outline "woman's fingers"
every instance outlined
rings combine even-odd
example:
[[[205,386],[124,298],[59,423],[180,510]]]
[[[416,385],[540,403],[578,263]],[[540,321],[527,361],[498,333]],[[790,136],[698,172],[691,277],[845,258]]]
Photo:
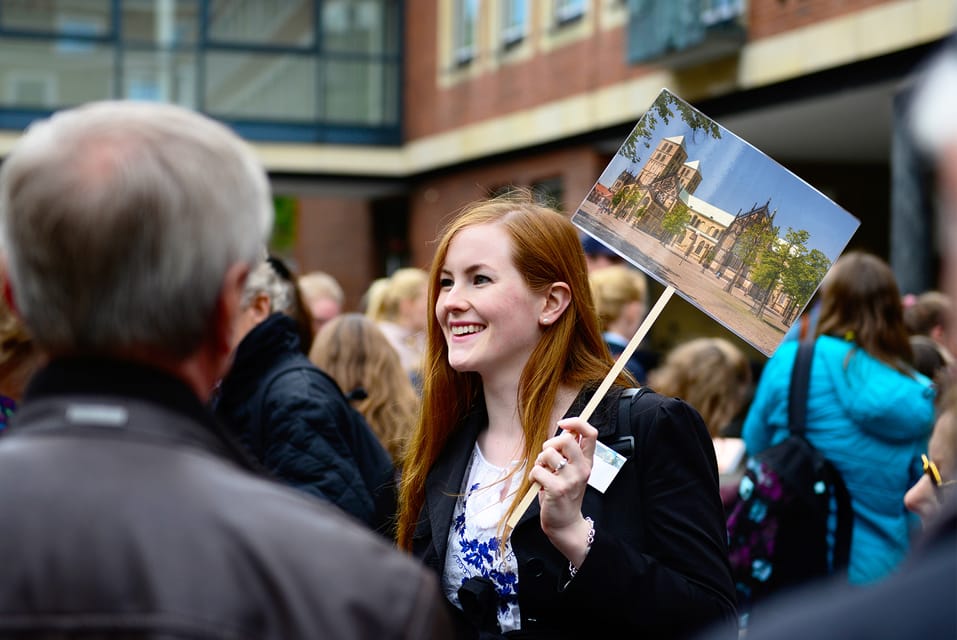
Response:
[[[535,461],[535,467],[532,479],[547,487],[555,487],[586,482],[590,474],[593,455],[597,438],[597,430],[581,418],[569,418],[558,423],[563,430],[561,434],[546,441],[541,452]],[[562,482],[555,483],[555,476],[562,475]]]
[[[560,420],[557,425],[564,431],[560,435],[546,442],[546,446],[553,441],[560,441],[559,448],[564,452],[567,445],[571,442],[575,443],[574,449],[590,461],[593,457],[597,440],[598,431],[586,421],[577,417]]]

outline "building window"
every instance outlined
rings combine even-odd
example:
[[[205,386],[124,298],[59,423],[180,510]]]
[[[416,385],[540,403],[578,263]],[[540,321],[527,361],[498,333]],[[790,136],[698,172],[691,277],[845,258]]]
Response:
[[[478,8],[478,0],[456,0],[454,4],[453,24],[454,42],[454,61],[456,65],[468,64],[476,55],[476,32]]]
[[[401,138],[402,1],[394,0],[48,0],[0,0],[0,129],[21,129],[50,111],[90,101],[121,98],[169,102],[198,110],[226,121],[243,136],[255,140],[368,144],[397,144]],[[479,0],[471,0],[472,25]]]
[[[693,2],[681,2],[658,0],[635,0],[629,4],[628,49],[628,60],[633,63],[659,59],[674,68],[682,68],[716,59],[737,52],[746,41],[746,29],[744,25],[746,10],[744,0],[697,0]]]
[[[3,93],[4,101],[14,106],[30,107],[34,108],[51,107],[57,103],[57,87],[55,79],[51,74],[47,74],[28,72],[10,72],[5,79],[5,85]]]
[[[275,0],[267,3],[260,0],[211,0],[208,9],[208,27],[210,39],[219,42],[244,43],[269,45],[308,46],[314,41],[314,3],[310,0]]]
[[[526,35],[527,23],[527,0],[503,0],[502,7],[502,39],[503,45],[507,47],[515,44],[521,41]]]
[[[398,4],[389,0],[325,0],[322,5],[321,31],[323,51],[330,52],[381,54],[396,54],[399,50],[398,31],[389,27],[400,20]]]
[[[732,20],[742,15],[744,11],[743,0],[705,0],[702,5],[701,21],[706,25],[714,25]]]
[[[555,0],[555,18],[556,24],[560,25],[580,19],[585,13],[585,0]]]

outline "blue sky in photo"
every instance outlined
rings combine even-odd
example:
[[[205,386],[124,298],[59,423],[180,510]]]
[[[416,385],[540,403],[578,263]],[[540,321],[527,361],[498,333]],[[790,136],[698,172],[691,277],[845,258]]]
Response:
[[[609,188],[624,169],[636,175],[662,138],[683,135],[689,162],[697,159],[703,180],[693,195],[732,214],[749,210],[755,205],[762,205],[770,199],[770,207],[777,210],[775,221],[783,238],[788,228],[807,230],[811,235],[807,247],[820,249],[833,264],[860,223],[854,217],[811,186],[750,144],[721,127],[722,138],[717,140],[702,132],[694,134],[677,114],[666,126],[659,120],[647,149],[640,140],[637,145],[641,161],[636,163],[617,153],[597,181]]]

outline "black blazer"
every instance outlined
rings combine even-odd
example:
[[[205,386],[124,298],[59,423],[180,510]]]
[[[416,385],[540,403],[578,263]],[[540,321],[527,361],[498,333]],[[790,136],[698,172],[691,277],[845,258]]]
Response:
[[[703,626],[723,623],[731,638],[737,634],[734,593],[727,557],[725,518],[718,490],[718,475],[713,445],[698,412],[682,401],[646,392],[630,406],[618,404],[623,388],[613,386],[589,420],[599,431],[599,440],[629,456],[628,460],[604,495],[588,486],[581,511],[595,520],[595,541],[575,578],[569,583],[568,560],[554,548],[541,530],[537,497],[520,520],[510,538],[518,563],[518,594],[521,617],[521,637],[570,637],[609,628],[655,638],[688,636]],[[426,479],[426,500],[413,540],[413,552],[440,576],[443,572],[454,505],[479,432],[488,426],[485,408],[481,400],[448,443]],[[580,393],[567,415],[579,415],[592,392]],[[630,423],[619,426],[619,413],[623,407]]]

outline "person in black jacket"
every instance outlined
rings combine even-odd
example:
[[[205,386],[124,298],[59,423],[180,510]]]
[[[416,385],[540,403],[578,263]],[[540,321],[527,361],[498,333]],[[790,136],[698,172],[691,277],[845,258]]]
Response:
[[[388,535],[395,510],[394,469],[390,458],[362,417],[351,407],[334,380],[319,369],[302,353],[297,323],[283,311],[292,305],[296,293],[294,280],[280,277],[270,261],[264,261],[254,269],[246,283],[234,337],[236,348],[233,363],[221,384],[214,402],[216,413],[253,455],[278,479],[313,496],[329,501],[373,528]]]
[[[9,296],[47,362],[30,380],[22,403],[0,440],[0,638],[177,638],[287,640],[305,638],[447,638],[435,577],[337,509],[266,478],[204,406],[227,366],[246,276],[258,261],[274,217],[267,176],[248,146],[224,125],[182,107],[142,102],[106,102],[77,107],[30,126],[0,168],[0,228]]]
[[[584,259],[573,224],[559,213],[514,196],[475,203],[449,224],[438,243],[430,275],[430,305],[422,410],[403,466],[398,541],[437,573],[463,637],[584,638],[612,629],[617,637],[683,637],[720,619],[730,637],[737,633],[733,586],[727,556],[725,518],[719,495],[715,450],[699,414],[685,402],[646,391],[634,401],[626,396],[627,380],[621,375],[587,422],[578,417],[613,364],[604,345],[589,290]],[[596,453],[598,441],[621,452],[626,460],[604,492],[589,483],[591,471],[605,455]],[[516,506],[534,481],[542,487],[524,515]],[[515,512],[522,515],[509,536],[504,526]]]

